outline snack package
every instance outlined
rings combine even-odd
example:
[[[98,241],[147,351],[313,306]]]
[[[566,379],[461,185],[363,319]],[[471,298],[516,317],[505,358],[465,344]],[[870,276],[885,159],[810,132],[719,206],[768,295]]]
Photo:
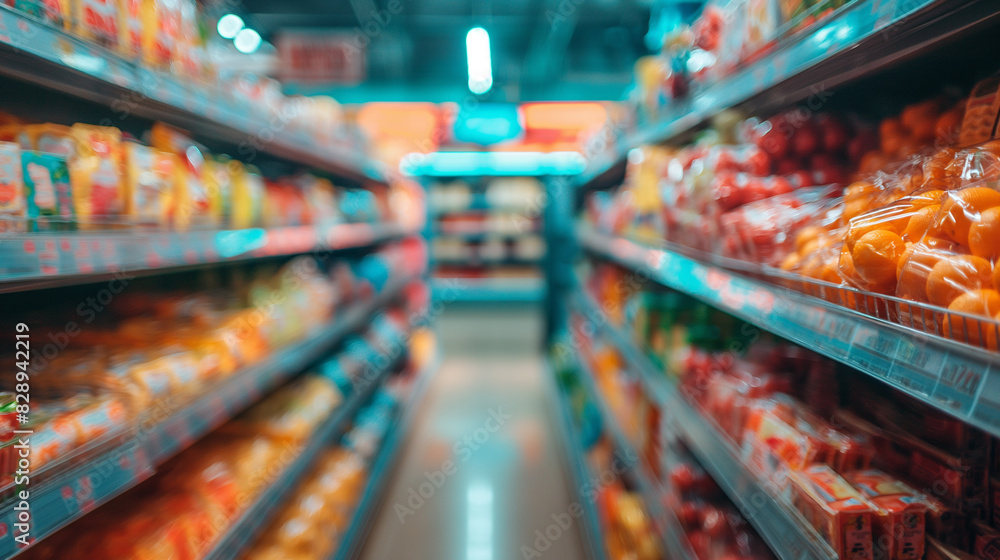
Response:
[[[233,166],[229,165],[233,161],[226,158],[208,159],[206,163],[206,189],[209,199],[210,213],[215,223],[228,224],[231,220],[235,178],[232,173]]]
[[[823,428],[813,424],[801,416],[802,410],[788,399],[759,401],[749,408],[743,439],[743,458],[783,488],[788,471],[798,471],[814,463],[832,463],[834,450],[823,434]]]
[[[65,158],[57,155],[24,150],[21,156],[27,208],[27,216],[32,219],[45,218],[57,218],[61,221],[71,222],[74,218],[74,204],[68,168]]]
[[[175,187],[175,195],[173,207],[173,223],[179,228],[185,228],[193,224],[217,224],[222,208],[213,208],[212,199],[208,191],[208,169],[201,147],[182,131],[159,122],[152,126],[150,137],[152,146],[160,150],[174,154],[179,162]]]
[[[845,472],[843,476],[851,485],[877,506],[873,535],[874,539],[874,558],[885,560],[920,560],[923,556],[925,548],[925,522],[927,507],[922,501],[918,493],[901,482],[877,470]]]
[[[233,182],[231,224],[234,228],[245,228],[262,225],[263,220],[263,212],[265,188],[263,179],[257,169],[251,166],[246,166],[235,160],[231,160],[228,165],[232,172]]]
[[[871,560],[873,556],[872,526],[876,508],[827,465],[814,465],[799,472],[791,473],[790,478],[792,503],[831,545],[842,560]]]
[[[182,10],[180,0],[144,0],[142,9],[143,51],[144,61],[150,66],[166,68],[171,65],[176,56],[178,42],[183,20]]]
[[[57,26],[67,28],[71,27],[72,17],[72,8],[71,3],[67,0],[14,0],[13,5],[16,9],[51,22]]]
[[[20,147],[16,143],[0,142],[0,218],[20,218],[25,216],[26,211]]]
[[[118,3],[114,0],[74,0],[75,14],[74,21],[76,33],[84,39],[106,46],[113,46],[117,44],[119,37],[120,16]]]
[[[77,216],[82,222],[122,214],[125,208],[125,194],[121,173],[122,151],[122,140],[121,131],[112,127],[103,127],[81,124],[73,124],[72,131],[76,146],[76,152],[69,160],[69,169]]]
[[[121,4],[119,29],[120,33],[118,44],[119,50],[125,57],[134,60],[145,60],[145,43],[144,20],[148,17],[144,12],[149,9],[150,3],[146,0],[120,0]]]
[[[174,183],[177,177],[177,161],[175,155],[133,142],[124,142],[125,162],[124,175],[126,198],[125,213],[139,224],[167,226],[170,219],[176,188]]]
[[[40,152],[56,154],[68,159],[76,155],[76,141],[72,127],[48,123],[36,125],[26,125],[22,127],[21,135],[22,148],[36,150]]]

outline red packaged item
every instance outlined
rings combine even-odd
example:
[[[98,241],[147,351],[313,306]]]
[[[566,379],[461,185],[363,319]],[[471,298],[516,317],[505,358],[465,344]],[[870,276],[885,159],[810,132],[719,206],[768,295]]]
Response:
[[[874,555],[876,559],[891,560],[919,560],[924,556],[925,544],[926,506],[917,492],[895,479],[878,470],[865,470],[844,473],[844,478],[879,508],[876,512],[874,530]]]
[[[832,546],[842,560],[873,560],[872,526],[875,507],[827,465],[814,465],[802,471],[791,474],[792,503]]]
[[[974,522],[973,525],[975,536],[973,552],[977,557],[983,560],[1000,560],[1000,531],[999,531],[980,522]]]
[[[828,460],[831,449],[821,436],[814,432],[799,429],[796,425],[796,407],[788,398],[781,401],[772,401],[760,402],[751,408],[748,416],[742,444],[743,459],[759,470],[780,486],[784,486],[787,471],[798,471],[814,463]]]

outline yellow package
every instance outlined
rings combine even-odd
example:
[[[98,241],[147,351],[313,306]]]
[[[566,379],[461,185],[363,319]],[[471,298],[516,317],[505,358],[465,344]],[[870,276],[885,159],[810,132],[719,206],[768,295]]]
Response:
[[[83,38],[107,46],[112,46],[117,44],[119,37],[119,29],[120,17],[117,0],[75,0],[75,32]]]
[[[153,66],[169,67],[175,58],[179,36],[182,25],[182,13],[180,0],[143,0],[141,13],[143,40],[143,55],[146,63]]]
[[[70,177],[77,215],[82,223],[97,217],[121,215],[125,208],[125,196],[122,178],[122,138],[120,129],[80,124],[73,124],[72,131],[77,151],[69,160]]]
[[[175,191],[174,186],[178,165],[175,155],[132,142],[124,142],[125,163],[124,170],[125,194],[126,198],[125,213],[139,224],[169,225],[171,208]]]
[[[251,166],[244,166],[238,162],[234,161],[229,164],[233,172],[232,218],[231,225],[235,228],[247,228],[261,225],[262,219],[264,194],[265,190],[263,178],[256,169]]]
[[[193,223],[198,224],[210,223],[214,221],[211,203],[207,188],[207,171],[205,159],[199,146],[182,131],[158,122],[151,128],[151,138],[153,147],[176,155],[179,163],[178,173],[176,177],[173,216],[174,223],[180,228],[186,228]]]
[[[210,210],[209,210],[213,223],[221,224],[228,223],[232,210],[233,185],[234,179],[231,166],[232,160],[220,158],[219,160],[206,160],[206,190],[208,195]]]
[[[130,59],[143,59],[145,51],[144,12],[150,3],[145,0],[120,0],[119,34],[118,49],[123,55]]]

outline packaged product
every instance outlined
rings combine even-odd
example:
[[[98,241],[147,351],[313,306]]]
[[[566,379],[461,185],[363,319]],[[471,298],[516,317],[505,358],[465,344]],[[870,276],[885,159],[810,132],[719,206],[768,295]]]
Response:
[[[213,208],[208,189],[207,167],[202,148],[184,132],[157,121],[152,127],[150,136],[152,147],[173,154],[177,157],[179,163],[177,167],[178,173],[175,182],[175,194],[173,208],[173,222],[177,227],[185,228],[193,224],[217,223],[220,218],[222,207]]]
[[[70,177],[76,208],[76,213],[81,222],[122,214],[125,208],[125,193],[121,174],[122,152],[122,140],[121,131],[112,127],[102,127],[75,123],[71,128],[76,147],[75,153],[69,160]]]
[[[871,560],[873,556],[873,546],[872,527],[875,507],[827,465],[814,465],[799,472],[791,473],[790,478],[792,503],[831,545],[842,560]]]
[[[57,218],[63,221],[72,221],[75,215],[74,204],[67,163],[64,157],[52,154],[29,151],[23,151],[21,157],[27,207],[27,216],[32,219],[45,218]]]
[[[75,32],[83,38],[107,46],[113,46],[117,44],[119,37],[120,16],[118,3],[114,0],[74,0],[75,14],[74,20]]]
[[[16,407],[17,403],[16,394],[9,392],[2,392],[0,396],[0,483],[5,485],[11,482],[10,477],[16,472],[18,460],[17,451],[14,446],[17,442],[13,432],[21,428],[17,421]]]
[[[42,152],[55,154],[68,159],[76,155],[77,148],[73,128],[65,126],[47,123],[36,125],[26,125],[21,128],[22,147]]]
[[[264,181],[257,169],[251,166],[246,166],[235,160],[231,160],[227,165],[232,172],[233,182],[231,225],[235,228],[246,228],[261,225],[263,218],[264,194],[265,190]]]
[[[225,158],[209,158],[206,162],[206,189],[213,219],[219,223],[226,224],[231,223],[235,178],[232,172],[234,168],[231,164],[232,160]]]
[[[144,0],[142,11],[143,47],[144,60],[148,65],[156,67],[169,67],[175,58],[183,20],[180,0]]]
[[[233,422],[231,428],[246,433],[257,433],[274,438],[300,440],[305,440],[342,400],[342,396],[337,388],[329,381],[321,376],[309,375],[283,388],[246,412]]]
[[[803,417],[801,408],[789,399],[759,401],[749,408],[743,439],[743,455],[745,459],[783,488],[788,471],[798,471],[817,462],[830,464],[833,460],[833,448],[824,436],[822,426],[813,424]]]
[[[965,551],[971,550],[970,536],[967,516],[956,508],[950,507],[938,500],[924,494],[921,499],[927,505],[926,526],[927,534],[932,538],[928,538],[928,544],[935,539],[941,543]],[[930,549],[928,545],[928,553],[930,553]]]
[[[1000,531],[997,530],[977,520],[973,525],[975,537],[972,551],[978,558],[986,560],[995,560],[1000,558]]]
[[[148,0],[120,0],[120,16],[118,49],[124,56],[132,60],[144,60],[144,31],[143,26],[146,16],[144,12],[149,4]]]
[[[72,19],[72,8],[71,3],[67,0],[14,0],[13,5],[16,9],[51,22],[60,27],[70,27]]]
[[[927,508],[918,493],[901,482],[878,470],[846,471],[843,476],[852,486],[878,507],[875,513],[875,524],[873,528],[874,546],[874,555],[875,559],[896,560],[918,560],[923,558],[925,546],[925,521]]]
[[[23,217],[26,212],[20,148],[16,143],[0,142],[0,219],[7,218],[16,218]]]
[[[165,226],[169,224],[176,188],[174,183],[177,176],[177,159],[173,154],[151,148],[135,142],[125,142],[123,148],[125,157],[124,176],[126,199],[125,214],[140,224]]]

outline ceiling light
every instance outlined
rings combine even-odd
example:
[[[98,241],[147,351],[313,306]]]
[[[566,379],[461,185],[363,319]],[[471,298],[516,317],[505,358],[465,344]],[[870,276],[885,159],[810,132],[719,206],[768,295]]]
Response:
[[[252,29],[244,28],[235,36],[234,43],[237,50],[245,54],[250,54],[256,51],[260,46],[262,42],[259,33]]]
[[[245,24],[241,18],[234,14],[226,14],[219,19],[217,25],[217,30],[220,36],[227,39],[232,39],[236,37],[239,32],[243,29]]]
[[[483,94],[489,91],[493,85],[490,43],[488,32],[483,27],[476,27],[469,31],[466,38],[468,70],[469,79],[468,84],[470,91],[476,94]]]

